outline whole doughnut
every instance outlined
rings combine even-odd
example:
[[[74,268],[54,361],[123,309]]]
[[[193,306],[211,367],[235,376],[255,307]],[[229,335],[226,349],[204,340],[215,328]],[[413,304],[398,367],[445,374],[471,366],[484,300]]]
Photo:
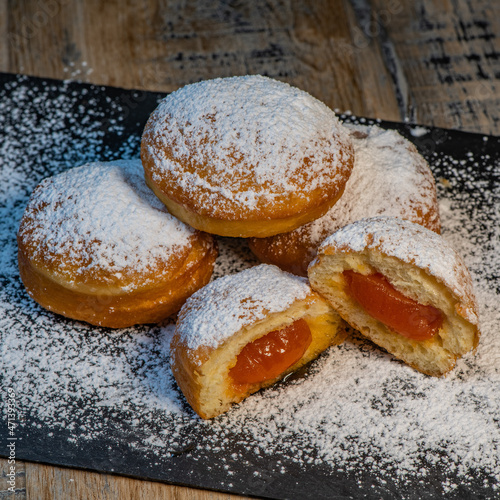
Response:
[[[175,216],[198,229],[224,236],[267,236],[291,230],[323,215],[340,197],[351,172],[353,161],[351,140],[332,110],[305,92],[281,82],[260,76],[243,76],[205,81],[183,87],[165,98],[151,115],[143,133],[141,153],[147,183]]]
[[[208,282],[211,276],[217,252],[212,236],[194,230],[173,217],[145,184],[140,159],[107,163],[91,163],[43,180],[35,189],[22,218],[18,234],[18,256],[20,275],[29,295],[44,308],[68,317],[97,325],[118,328],[140,323],[155,323],[176,312],[193,292]]]

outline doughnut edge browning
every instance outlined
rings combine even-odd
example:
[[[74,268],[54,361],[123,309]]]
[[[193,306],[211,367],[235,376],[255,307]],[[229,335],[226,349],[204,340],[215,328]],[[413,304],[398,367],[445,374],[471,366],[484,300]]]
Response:
[[[295,230],[268,237],[253,237],[248,240],[249,247],[256,257],[262,262],[275,265],[286,271],[302,276],[307,276],[307,268],[316,255],[318,247],[324,239],[344,225],[356,221],[350,216],[346,218],[346,213],[342,213],[342,209],[351,208],[363,202],[357,198],[353,198],[351,185],[359,171],[364,171],[363,167],[358,165],[355,160],[353,170],[350,178],[347,182],[343,195],[339,203],[332,206],[331,211],[325,215],[325,219],[332,218],[322,227],[318,227],[319,220],[304,225]],[[407,170],[419,175],[419,184],[414,185],[415,198],[425,193],[425,202],[405,198],[401,201],[388,201],[387,209],[391,211],[390,215],[395,216],[395,208],[399,206],[400,213],[397,217],[419,224],[439,234],[441,230],[439,207],[436,186],[433,174],[427,162],[414,145],[394,131],[383,129],[377,126],[371,126],[369,131],[357,139],[369,141],[371,130],[394,133],[392,149],[398,146],[398,140],[404,145],[408,162]],[[376,216],[385,214],[380,207],[376,207],[371,210],[367,210],[364,217]],[[389,175],[386,182],[395,184]],[[353,147],[356,154],[356,140]],[[350,134],[356,133],[355,128]],[[387,173],[392,173],[387,168]],[[394,192],[396,198],[398,193]]]
[[[45,309],[74,320],[83,321],[100,327],[120,328],[147,323],[157,323],[176,313],[190,295],[210,281],[218,252],[217,246],[210,235],[198,234],[197,238],[185,259],[175,271],[173,275],[143,286],[139,285],[135,290],[121,290],[117,287],[78,285],[78,283],[66,281],[57,276],[53,269],[31,260],[26,246],[18,235],[18,265],[21,279],[30,297]]]
[[[254,237],[262,238],[269,237],[290,231],[324,215],[338,200],[342,195],[345,188],[340,189],[335,197],[328,199],[326,203],[321,204],[308,211],[291,216],[277,219],[245,220],[230,220],[200,215],[171,199],[150,179],[148,170],[145,170],[146,183],[166,207],[171,214],[195,229],[219,236],[230,237],[241,237],[245,238]]]

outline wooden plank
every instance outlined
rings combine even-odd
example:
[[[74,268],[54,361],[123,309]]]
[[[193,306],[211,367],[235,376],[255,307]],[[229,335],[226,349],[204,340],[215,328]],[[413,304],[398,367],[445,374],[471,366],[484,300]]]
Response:
[[[320,0],[304,2],[265,0],[231,5],[222,0],[198,4],[181,0],[166,2],[131,2],[125,6],[118,2],[79,1],[71,2],[51,0],[51,10],[41,3],[25,1],[13,2],[9,11],[10,36],[16,43],[10,47],[8,71],[17,72],[22,67],[24,72],[32,75],[59,78],[72,78],[95,83],[152,90],[171,91],[185,84],[209,78],[258,73],[287,81],[308,91],[332,107],[367,115],[398,119],[399,113],[389,75],[385,69],[379,48],[372,44],[359,51],[349,26],[353,19],[353,12],[347,0]],[[367,76],[371,83],[366,85]]]
[[[155,482],[138,480],[125,477],[107,475],[78,470],[43,465],[26,462],[26,468],[27,500],[43,499],[58,500],[76,499],[95,500],[162,500],[166,498],[197,500],[244,500],[245,497],[223,493],[211,492],[191,488],[169,485]]]
[[[7,476],[10,466],[7,459],[0,459],[0,499],[5,500],[28,500],[35,499],[66,500],[70,498],[78,499],[113,500],[161,500],[167,498],[199,500],[243,500],[247,497],[207,491],[190,488],[128,478],[59,467],[16,461],[15,466],[15,485],[11,485],[11,476]],[[13,487],[14,491],[8,490]]]
[[[117,2],[51,0],[39,1],[8,2],[7,18],[8,33],[0,32],[3,38],[0,69],[56,78],[67,77],[102,84],[167,91],[200,79],[251,73],[261,73],[288,81],[312,93],[332,107],[362,115],[396,120],[404,119],[429,124],[500,134],[499,98],[500,56],[500,3],[486,0],[417,0],[356,0],[324,0],[301,2],[270,0],[229,4],[222,0],[200,4],[178,0],[169,2],[153,1],[123,3]]]
[[[9,463],[9,460],[0,458],[0,499],[5,500],[26,500],[26,484],[25,463],[21,461],[15,460],[15,463]]]
[[[247,497],[233,495],[224,493],[212,492],[191,488],[171,485],[155,482],[138,480],[124,477],[108,475],[27,462],[15,461],[15,485],[11,485],[11,476],[7,476],[10,466],[7,459],[0,459],[0,500],[39,500],[43,499],[58,500],[76,499],[117,500],[162,500],[166,498],[198,500],[243,500]]]
[[[364,31],[372,33],[378,40],[380,45],[388,47],[387,51],[401,68],[407,92],[403,113],[405,117],[413,121],[437,126],[495,134],[500,134],[500,3],[487,0],[417,0],[413,2],[394,0],[387,2],[383,0],[373,0],[372,5],[367,7],[370,12],[369,20],[363,26]],[[386,7],[392,5],[392,12]]]
[[[344,82],[346,86],[357,85],[361,90],[362,98],[361,102],[353,102],[347,109],[360,116],[397,121],[402,121],[402,116],[397,101],[398,89],[393,80],[391,73],[385,63],[380,44],[360,28],[359,9],[354,9],[355,2],[350,2],[347,8],[347,23],[350,31],[347,45],[338,44],[338,49],[346,51],[346,58],[354,59],[355,63],[356,78],[351,81]]]
[[[8,66],[9,49],[8,46],[8,22],[7,0],[0,0],[0,68],[7,68]]]

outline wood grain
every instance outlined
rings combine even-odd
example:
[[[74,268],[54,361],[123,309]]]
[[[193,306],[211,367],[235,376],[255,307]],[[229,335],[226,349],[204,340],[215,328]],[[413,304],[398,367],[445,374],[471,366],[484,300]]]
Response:
[[[49,2],[9,2],[8,63],[4,70],[46,77],[70,77],[94,83],[151,90],[171,91],[183,85],[208,78],[259,73],[284,80],[305,89],[334,108],[394,119],[400,118],[389,76],[384,67],[380,52],[374,44],[357,51],[348,28],[353,18],[349,3],[339,0],[320,0],[305,2],[256,0],[252,2],[229,2],[221,0],[204,4],[179,0],[168,2],[75,2],[53,0]],[[362,84],[367,75],[361,70],[369,60],[376,71],[370,71],[373,88]],[[373,99],[374,89],[378,99]]]
[[[386,10],[387,1],[374,0],[370,17],[371,23],[364,29],[376,34],[380,44],[386,47],[387,61],[393,60],[400,70],[398,86],[404,94],[401,103],[403,117],[415,122],[450,128],[477,131],[499,135],[500,128],[500,3],[487,0],[466,1],[462,0],[417,0],[413,2],[393,1],[393,12]]]
[[[216,0],[209,2],[190,0],[112,0],[105,2],[94,0],[0,0],[0,71],[150,90],[171,91],[185,84],[208,78],[260,73],[286,81],[308,91],[334,108],[364,116],[400,120],[500,135],[500,2],[487,0],[267,0]],[[154,499],[158,498],[227,499],[232,496],[138,480],[21,462],[17,463],[16,492],[8,492],[7,460],[0,460],[2,469],[0,498],[45,498]]]
[[[16,483],[14,492],[9,491],[9,485],[7,476],[7,460],[0,458],[0,465],[2,473],[0,477],[0,499],[5,500],[85,500],[162,500],[167,498],[179,500],[183,499],[196,500],[233,500],[247,498],[237,495],[207,491],[186,487],[169,485],[155,482],[138,480],[129,478],[25,462],[16,461]]]
[[[180,0],[166,1],[106,2],[77,0],[13,1],[1,0],[3,42],[0,54],[0,70],[56,78],[71,78],[94,83],[151,90],[171,91],[183,85],[202,79],[252,73],[261,73],[287,81],[308,91],[332,107],[361,115],[498,134],[500,130],[500,2],[455,0],[371,0],[322,0],[299,2],[288,0],[257,0],[250,2],[219,0],[210,3]]]
[[[305,89],[332,107],[362,115],[499,134],[500,130],[499,82],[500,72],[500,2],[455,0],[352,0],[310,0],[302,3],[289,0],[256,0],[252,2],[221,0],[209,2],[179,0],[165,1],[105,2],[76,0],[12,1],[0,0],[1,28],[0,70],[56,78],[71,78],[94,83],[151,90],[171,91],[185,84],[203,79],[251,73],[260,73],[284,80]]]
[[[0,459],[0,499],[17,500],[24,500],[26,497],[26,484],[25,463],[21,461],[16,460],[14,464],[9,464],[8,459]],[[14,475],[11,475],[12,471],[10,467],[14,467]]]
[[[8,21],[7,0],[0,0],[0,71],[6,71],[9,66],[9,45],[6,40],[8,31]]]

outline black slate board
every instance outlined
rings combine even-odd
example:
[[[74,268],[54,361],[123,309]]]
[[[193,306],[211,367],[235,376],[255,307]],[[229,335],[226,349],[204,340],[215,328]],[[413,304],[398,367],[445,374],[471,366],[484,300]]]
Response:
[[[28,350],[29,342],[20,344],[16,355],[9,351],[17,334],[21,339],[55,327],[69,332],[92,350],[102,349],[103,356],[124,355],[136,334],[145,340],[134,352],[140,359],[130,360],[130,370],[143,380],[145,369],[166,377],[165,382],[153,378],[158,395],[176,393],[174,382],[168,376],[168,357],[157,338],[168,336],[169,325],[128,329],[120,335],[47,313],[31,303],[13,269],[15,230],[30,192],[42,178],[87,161],[137,156],[142,127],[163,94],[0,74],[0,170],[10,165],[8,184],[1,187],[0,253],[0,304],[4,304],[0,326],[2,359],[0,374],[4,396],[14,380],[20,407],[16,407],[16,458],[229,492],[272,498],[490,498],[498,494],[499,463],[495,469],[478,467],[471,474],[449,471],[440,463],[422,457],[418,466],[400,479],[390,471],[382,475],[379,470],[353,461],[353,465],[318,460],[321,450],[308,450],[307,460],[298,460],[287,451],[285,437],[282,449],[274,444],[271,454],[257,453],[251,446],[251,437],[245,435],[244,417],[241,430],[233,426],[221,435],[219,426],[200,421],[177,394],[181,412],[172,424],[158,407],[148,408],[133,399],[124,404],[99,404],[99,394],[83,394],[77,389],[57,394],[47,393],[47,399],[31,407],[19,391],[19,387],[37,386],[36,372],[15,373],[17,356],[36,356]],[[498,138],[433,128],[422,131],[410,125],[380,122],[381,126],[396,129],[415,143],[432,164],[436,179],[455,177],[454,192],[446,194],[453,201],[467,208],[469,220],[464,221],[487,251],[499,252],[494,229],[498,224],[500,142]],[[254,262],[246,247],[237,241],[222,241],[229,256],[219,270],[220,274],[248,266]],[[40,365],[40,377],[49,381],[51,362],[40,356],[30,366]],[[302,383],[299,377],[266,392],[263,398],[274,398],[276,393]],[[62,415],[40,416],[44,403],[68,410]],[[386,356],[358,338],[353,347],[365,350],[375,357]],[[482,277],[500,294],[497,268]],[[8,426],[0,427],[2,443],[0,455],[7,456]],[[470,151],[488,162],[478,168],[471,163]],[[319,371],[321,360],[300,376],[306,379]],[[475,368],[470,360],[460,371],[462,377]],[[493,404],[499,404],[499,392],[492,386]],[[163,436],[160,444],[150,442],[154,434]],[[455,160],[440,163],[434,160],[444,156]],[[70,349],[59,336],[60,350]],[[172,444],[168,444],[168,433],[176,434]],[[19,161],[20,146],[27,156]],[[272,439],[281,440],[279,428]],[[345,120],[357,122],[357,118],[346,116]],[[445,185],[439,185],[442,195],[447,189]],[[498,443],[500,433],[490,437]],[[227,423],[231,413],[221,418]],[[158,389],[163,382],[169,387]]]

